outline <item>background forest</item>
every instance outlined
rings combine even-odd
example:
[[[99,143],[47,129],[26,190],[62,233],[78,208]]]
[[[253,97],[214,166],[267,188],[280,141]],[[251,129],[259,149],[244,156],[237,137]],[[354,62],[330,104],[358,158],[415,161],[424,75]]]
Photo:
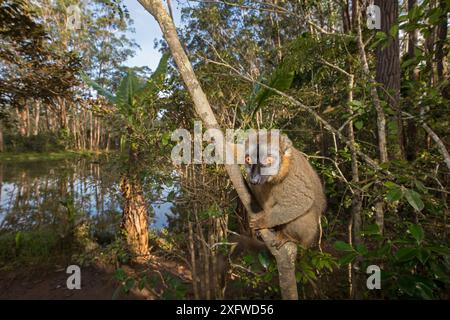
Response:
[[[133,21],[125,3],[119,0],[94,0],[81,2],[69,0],[0,0],[0,271],[0,298],[51,297],[185,299],[280,299],[276,261],[264,250],[235,253],[233,243],[237,234],[250,236],[247,214],[222,165],[173,165],[170,156],[175,143],[170,136],[177,127],[193,130],[198,114],[163,38],[154,41],[162,56],[154,71],[147,67],[126,67],[124,63],[140,49],[131,37]],[[176,0],[164,2],[170,13],[181,12],[182,24],[177,26],[179,36],[222,129],[276,128],[287,134],[297,148],[306,154],[324,182],[328,205],[321,221],[322,232],[319,244],[298,254],[296,278],[301,299],[450,299],[449,198],[450,173],[449,138],[450,101],[448,28],[450,0],[369,1],[319,0]],[[92,284],[75,294],[65,289],[50,292],[45,284],[66,280],[65,267],[71,264],[79,264]],[[368,290],[366,268],[376,264],[381,270],[381,290]],[[41,277],[44,285],[31,285],[29,292],[20,287],[15,279],[23,274]],[[381,10],[379,30],[371,24],[367,6],[376,4]],[[149,20],[155,19],[142,8]]]

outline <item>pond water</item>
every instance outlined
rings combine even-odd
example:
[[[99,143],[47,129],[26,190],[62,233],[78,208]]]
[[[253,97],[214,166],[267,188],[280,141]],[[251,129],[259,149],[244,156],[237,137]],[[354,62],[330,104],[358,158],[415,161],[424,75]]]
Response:
[[[99,160],[83,158],[79,159],[70,159],[45,161],[8,162],[0,163],[0,230],[29,230],[40,226],[63,223],[61,217],[67,217],[69,211],[74,212],[77,219],[91,219],[95,228],[105,232],[113,233],[117,231],[120,225],[122,209],[122,201],[119,187],[120,177],[117,170],[112,163],[104,159]],[[167,216],[172,214],[171,209],[173,204],[164,202],[156,203],[148,200],[151,221],[151,228],[158,229],[167,226]],[[163,189],[161,196],[162,199],[168,191]]]

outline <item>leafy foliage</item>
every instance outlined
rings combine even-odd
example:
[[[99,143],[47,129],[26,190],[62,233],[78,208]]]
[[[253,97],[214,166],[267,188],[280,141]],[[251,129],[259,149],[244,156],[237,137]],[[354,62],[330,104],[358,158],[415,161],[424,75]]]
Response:
[[[362,270],[366,270],[367,266],[374,264],[379,265],[382,261],[381,276],[383,293],[389,298],[403,298],[401,297],[428,299],[435,299],[445,292],[445,288],[450,284],[450,251],[447,246],[427,240],[421,224],[405,223],[402,229],[404,235],[391,239],[381,235],[376,225],[371,226],[363,233],[366,239],[374,246],[368,249],[363,243],[355,247],[341,241],[335,242],[335,248],[345,254],[338,260],[342,266],[355,261],[360,261]]]

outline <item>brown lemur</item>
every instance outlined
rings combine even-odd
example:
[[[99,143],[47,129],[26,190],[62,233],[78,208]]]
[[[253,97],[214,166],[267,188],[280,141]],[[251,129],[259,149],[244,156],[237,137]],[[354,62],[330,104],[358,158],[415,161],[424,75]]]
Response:
[[[302,153],[293,147],[291,140],[284,134],[271,135],[269,131],[258,131],[253,139],[248,138],[245,144],[245,167],[248,174],[247,181],[258,206],[264,210],[250,217],[249,222],[250,226],[253,230],[270,229],[275,232],[276,240],[272,245],[279,248],[288,241],[295,242],[306,248],[311,246],[317,239],[319,231],[320,218],[326,207],[326,199],[321,181],[316,172]]]

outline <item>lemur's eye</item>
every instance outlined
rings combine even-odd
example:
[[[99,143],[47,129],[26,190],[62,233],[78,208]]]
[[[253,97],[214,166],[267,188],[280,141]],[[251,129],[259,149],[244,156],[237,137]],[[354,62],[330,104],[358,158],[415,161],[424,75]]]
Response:
[[[247,164],[251,164],[252,162],[252,160],[250,156],[248,154],[245,158],[245,163]]]
[[[268,156],[265,160],[265,165],[270,165],[274,162],[274,158],[272,156]]]

